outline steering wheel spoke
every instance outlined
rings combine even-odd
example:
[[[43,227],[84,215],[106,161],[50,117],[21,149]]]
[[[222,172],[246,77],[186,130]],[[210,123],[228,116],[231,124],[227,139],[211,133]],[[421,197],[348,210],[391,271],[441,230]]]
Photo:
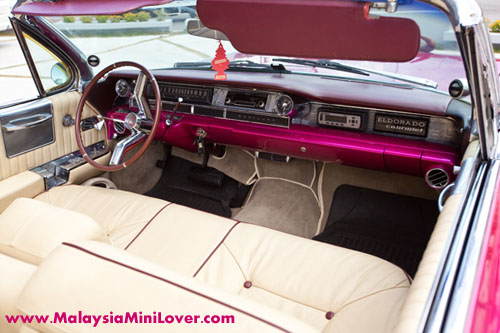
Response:
[[[150,107],[148,101],[146,97],[144,97],[144,92],[146,88],[147,83],[147,79],[146,75],[142,72],[140,72],[136,80],[135,88],[134,89],[133,96],[137,103],[139,110],[140,115],[145,115],[146,119],[152,120],[153,119]]]
[[[124,123],[126,122],[124,120],[110,117],[106,117],[101,115],[99,115],[96,117],[100,120],[108,120],[113,122]]]
[[[111,158],[109,164],[111,166],[116,166],[120,164],[125,153],[130,149],[145,139],[146,134],[139,132],[135,132],[118,142],[115,147]]]

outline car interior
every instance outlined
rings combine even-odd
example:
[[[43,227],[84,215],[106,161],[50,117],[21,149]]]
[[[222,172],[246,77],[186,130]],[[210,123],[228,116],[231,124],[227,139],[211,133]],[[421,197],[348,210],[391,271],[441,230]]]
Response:
[[[137,63],[115,63],[96,75],[83,91],[65,90],[27,104],[16,105],[0,115],[0,265],[9,277],[0,279],[0,332],[62,332],[71,327],[53,323],[7,324],[4,314],[37,314],[58,311],[99,313],[131,311],[193,312],[235,314],[239,330],[313,332],[416,332],[445,247],[464,197],[447,191],[460,174],[461,164],[478,158],[479,145],[474,132],[470,102],[422,87],[396,84],[376,84],[361,80],[325,79],[289,73],[278,68],[277,72],[231,72],[225,81],[214,81],[214,72],[179,68],[149,70]],[[121,332],[138,330],[138,325],[120,327]],[[43,42],[49,49],[53,44],[48,36]],[[203,330],[221,330],[216,326],[204,326]],[[151,330],[161,331],[165,327],[152,325]],[[67,62],[70,72],[77,69]],[[86,329],[77,325],[72,330]]]

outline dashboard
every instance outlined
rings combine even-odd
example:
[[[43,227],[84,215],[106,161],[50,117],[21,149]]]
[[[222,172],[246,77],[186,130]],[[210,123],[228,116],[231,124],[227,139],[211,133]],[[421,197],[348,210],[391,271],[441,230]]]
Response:
[[[236,146],[260,153],[264,152],[290,158],[300,158],[339,163],[357,167],[422,176],[426,178],[430,186],[438,189],[443,187],[453,179],[453,167],[458,165],[470,131],[470,105],[433,92],[417,90],[417,94],[424,94],[428,99],[414,102],[422,107],[435,101],[430,108],[417,112],[396,101],[402,97],[398,94],[394,105],[386,102],[384,107],[375,101],[367,104],[367,96],[346,103],[333,92],[327,99],[320,86],[316,97],[309,86],[304,86],[303,93],[300,86],[290,90],[281,84],[279,76],[276,84],[254,84],[250,87],[240,84],[223,83],[201,79],[196,82],[181,75],[174,78],[170,73],[163,75],[155,73],[160,87],[162,102],[162,118],[156,138],[170,144],[192,151],[196,151],[196,133],[201,129],[206,135],[205,141],[210,144]],[[107,103],[108,116],[122,118],[128,113],[137,111],[137,103],[130,95],[136,74],[124,72],[114,73],[103,88],[114,89],[114,100]],[[358,92],[375,87],[382,95],[391,90],[394,94],[408,91],[388,86],[373,85],[364,85]],[[149,85],[144,92],[154,113],[154,93]],[[125,129],[111,125],[110,137],[122,135]],[[331,86],[332,92],[339,83],[335,81],[315,79],[322,85]],[[350,82],[342,82],[341,90],[360,88]],[[175,115],[171,112],[180,96],[183,101]],[[436,182],[430,178],[437,175],[440,181]]]

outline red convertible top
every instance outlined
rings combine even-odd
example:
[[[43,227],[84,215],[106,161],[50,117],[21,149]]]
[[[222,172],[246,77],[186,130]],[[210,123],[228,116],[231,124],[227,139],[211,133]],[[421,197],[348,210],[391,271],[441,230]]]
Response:
[[[201,21],[208,27],[224,32],[236,49],[244,53],[265,55],[286,56],[323,59],[373,60],[377,61],[404,62],[414,59],[420,47],[420,29],[413,20],[399,17],[373,17],[369,15],[370,6],[369,2],[348,0],[225,0],[198,0],[197,8]],[[12,13],[36,16],[108,15],[120,14],[134,9],[171,2],[171,0],[72,0],[33,2],[20,0],[15,7]]]
[[[18,2],[12,11],[13,14],[22,14],[36,16],[55,16],[78,15],[115,15],[146,6],[150,6],[159,5],[171,2],[172,0],[62,0],[64,1],[50,2],[44,2],[18,1]]]

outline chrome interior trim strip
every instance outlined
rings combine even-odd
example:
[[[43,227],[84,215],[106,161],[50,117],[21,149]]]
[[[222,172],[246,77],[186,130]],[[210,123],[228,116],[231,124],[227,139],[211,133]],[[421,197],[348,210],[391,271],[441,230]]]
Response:
[[[495,160],[490,167],[488,173],[478,206],[477,213],[475,217],[470,230],[464,254],[458,271],[458,275],[451,294],[451,300],[448,306],[448,315],[445,319],[443,331],[454,332],[461,332],[465,330],[466,321],[475,280],[476,280],[477,268],[481,254],[492,203],[499,176],[500,165],[500,161]]]
[[[44,178],[46,189],[66,183],[68,180],[70,171],[86,163],[79,150],[31,169],[29,170],[40,175]],[[109,152],[109,150],[103,140],[97,143],[86,147],[86,155],[93,159],[103,156]]]
[[[454,219],[453,225],[440,261],[438,271],[435,277],[431,291],[428,297],[422,318],[419,325],[419,332],[441,332],[442,325],[447,313],[447,308],[454,281],[457,273],[457,269],[460,263],[462,252],[466,244],[468,232],[480,193],[486,173],[487,164],[481,161],[479,157],[464,160],[461,172],[456,181],[456,185],[452,192],[463,195],[459,209]]]

